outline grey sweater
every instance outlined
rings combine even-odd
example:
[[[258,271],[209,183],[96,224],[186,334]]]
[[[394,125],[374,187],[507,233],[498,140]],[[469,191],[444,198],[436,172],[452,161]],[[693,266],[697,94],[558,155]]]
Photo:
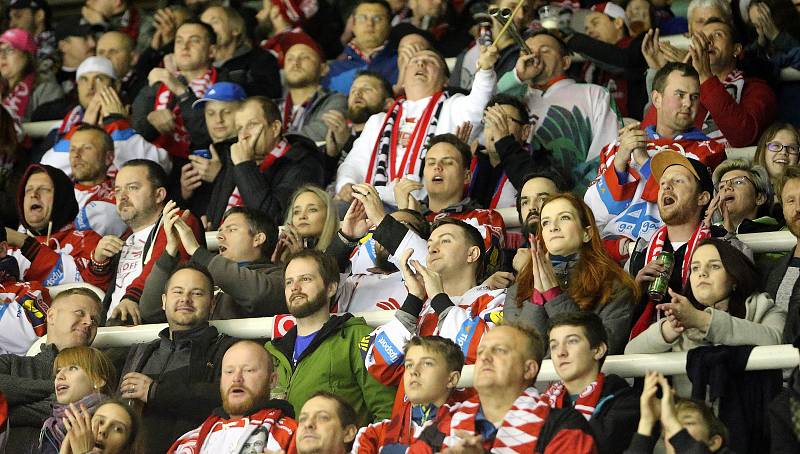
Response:
[[[211,320],[219,320],[254,317],[265,317],[288,312],[285,301],[283,281],[283,270],[281,266],[261,261],[252,262],[242,266],[221,256],[212,253],[201,247],[196,250],[189,262],[206,266],[214,278],[215,285],[219,290],[215,294]],[[156,323],[166,321],[161,302],[161,296],[168,279],[178,264],[178,259],[165,253],[157,261],[148,277],[140,303],[143,319],[148,323]]]

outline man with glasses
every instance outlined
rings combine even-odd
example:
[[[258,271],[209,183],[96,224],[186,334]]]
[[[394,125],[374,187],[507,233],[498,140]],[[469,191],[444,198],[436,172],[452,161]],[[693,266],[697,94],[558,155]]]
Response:
[[[619,129],[619,140],[606,146],[601,152],[600,166],[597,178],[587,191],[583,200],[593,209],[597,224],[610,254],[621,262],[628,256],[628,242],[642,240],[646,244],[663,225],[658,179],[653,177],[651,158],[668,149],[691,158],[712,169],[725,158],[724,148],[721,144],[710,140],[704,133],[693,127],[692,122],[699,104],[700,92],[698,74],[690,65],[682,63],[668,63],[656,75],[652,97],[658,113],[658,123],[643,130],[639,123],[633,123]],[[709,203],[713,187],[709,180],[709,200],[704,203]]]
[[[524,98],[531,116],[537,119],[532,136],[534,147],[550,151],[559,168],[570,169],[576,190],[583,191],[594,178],[600,151],[605,145],[614,141],[620,120],[612,106],[612,100],[608,91],[600,85],[579,83],[567,77],[566,71],[571,65],[570,53],[565,44],[560,38],[547,31],[540,31],[527,38],[526,43],[533,54],[521,54],[514,69],[505,73],[498,84],[498,92]]]
[[[720,164],[713,173],[712,179],[717,192],[708,209],[707,215],[712,221],[716,221],[715,216],[720,217],[722,225],[730,234],[768,232],[778,230],[782,224],[768,215],[772,205],[772,196],[769,185],[769,181],[766,170],[762,166],[753,164],[749,161],[738,159],[728,159]]]
[[[342,93],[348,93],[353,82],[358,72],[365,69],[376,72],[393,84],[397,82],[398,75],[397,58],[397,49],[387,45],[387,40],[391,27],[391,20],[392,14],[390,5],[384,0],[360,0],[353,12],[353,39],[348,43],[340,57],[331,63],[329,72],[323,81],[323,87]]]

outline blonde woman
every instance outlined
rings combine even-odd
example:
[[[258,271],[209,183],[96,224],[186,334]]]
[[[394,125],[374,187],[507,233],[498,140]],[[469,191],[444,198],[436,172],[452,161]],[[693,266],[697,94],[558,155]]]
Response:
[[[311,248],[322,251],[328,247],[339,228],[339,222],[335,204],[327,193],[321,188],[311,185],[305,185],[296,190],[292,197],[272,260],[274,262],[282,262],[288,254],[293,253],[305,248]]]

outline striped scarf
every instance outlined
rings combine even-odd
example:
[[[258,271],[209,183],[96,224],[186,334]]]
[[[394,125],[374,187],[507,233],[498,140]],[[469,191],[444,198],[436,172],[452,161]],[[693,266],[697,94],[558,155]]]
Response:
[[[386,115],[381,131],[382,131],[375,144],[370,161],[366,182],[376,186],[384,186],[389,182],[408,174],[415,174],[418,170],[421,150],[423,150],[429,141],[436,133],[438,121],[447,95],[441,91],[432,96],[421,117],[419,118],[404,152],[399,170],[395,165],[398,155],[399,125],[396,125],[397,121],[402,118],[403,106],[405,98],[401,97],[396,100]]]
[[[531,453],[535,451],[539,435],[546,421],[551,409],[550,397],[545,394],[540,395],[534,387],[528,387],[514,402],[511,409],[507,412],[494,440],[485,440],[483,445],[485,451],[511,453]],[[465,430],[471,433],[476,433],[475,420],[481,406],[478,396],[464,402],[456,408],[451,418],[449,434],[444,440],[444,447],[453,446],[460,440],[454,435],[456,430]]]
[[[685,286],[688,279],[691,261],[693,253],[697,246],[702,240],[711,236],[710,230],[702,221],[686,244],[686,248],[683,259],[681,271],[682,284]],[[649,300],[639,318],[635,323],[631,331],[630,339],[633,339],[646,329],[654,321],[656,313],[655,304],[652,300]],[[667,227],[665,224],[654,234],[649,243],[646,256],[645,265],[649,263],[657,257],[663,249],[667,236]]]
[[[580,412],[587,421],[591,418],[595,411],[603,390],[605,379],[604,373],[599,373],[595,381],[589,384],[578,396],[574,404],[574,409]],[[549,397],[552,408],[563,408],[565,396],[568,394],[565,385],[560,381],[550,386],[544,394]]]
[[[34,89],[35,74],[31,73],[20,80],[2,100],[2,104],[14,118],[21,122],[27,112]]]

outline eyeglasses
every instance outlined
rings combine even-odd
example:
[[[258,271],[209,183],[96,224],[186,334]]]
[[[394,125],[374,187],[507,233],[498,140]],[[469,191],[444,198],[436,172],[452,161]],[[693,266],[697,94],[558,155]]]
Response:
[[[717,186],[717,190],[720,191],[728,186],[734,187],[732,188],[742,187],[748,182],[755,186],[750,178],[746,176],[739,176],[735,177],[725,180],[720,180]]]
[[[358,14],[354,16],[357,23],[363,23],[370,22],[374,24],[381,23],[389,19],[384,15],[374,15]]]
[[[785,145],[779,142],[774,141],[766,143],[766,149],[771,152],[775,153],[779,153],[781,151],[785,149],[788,154],[796,155],[800,153],[800,146],[796,145]]]

